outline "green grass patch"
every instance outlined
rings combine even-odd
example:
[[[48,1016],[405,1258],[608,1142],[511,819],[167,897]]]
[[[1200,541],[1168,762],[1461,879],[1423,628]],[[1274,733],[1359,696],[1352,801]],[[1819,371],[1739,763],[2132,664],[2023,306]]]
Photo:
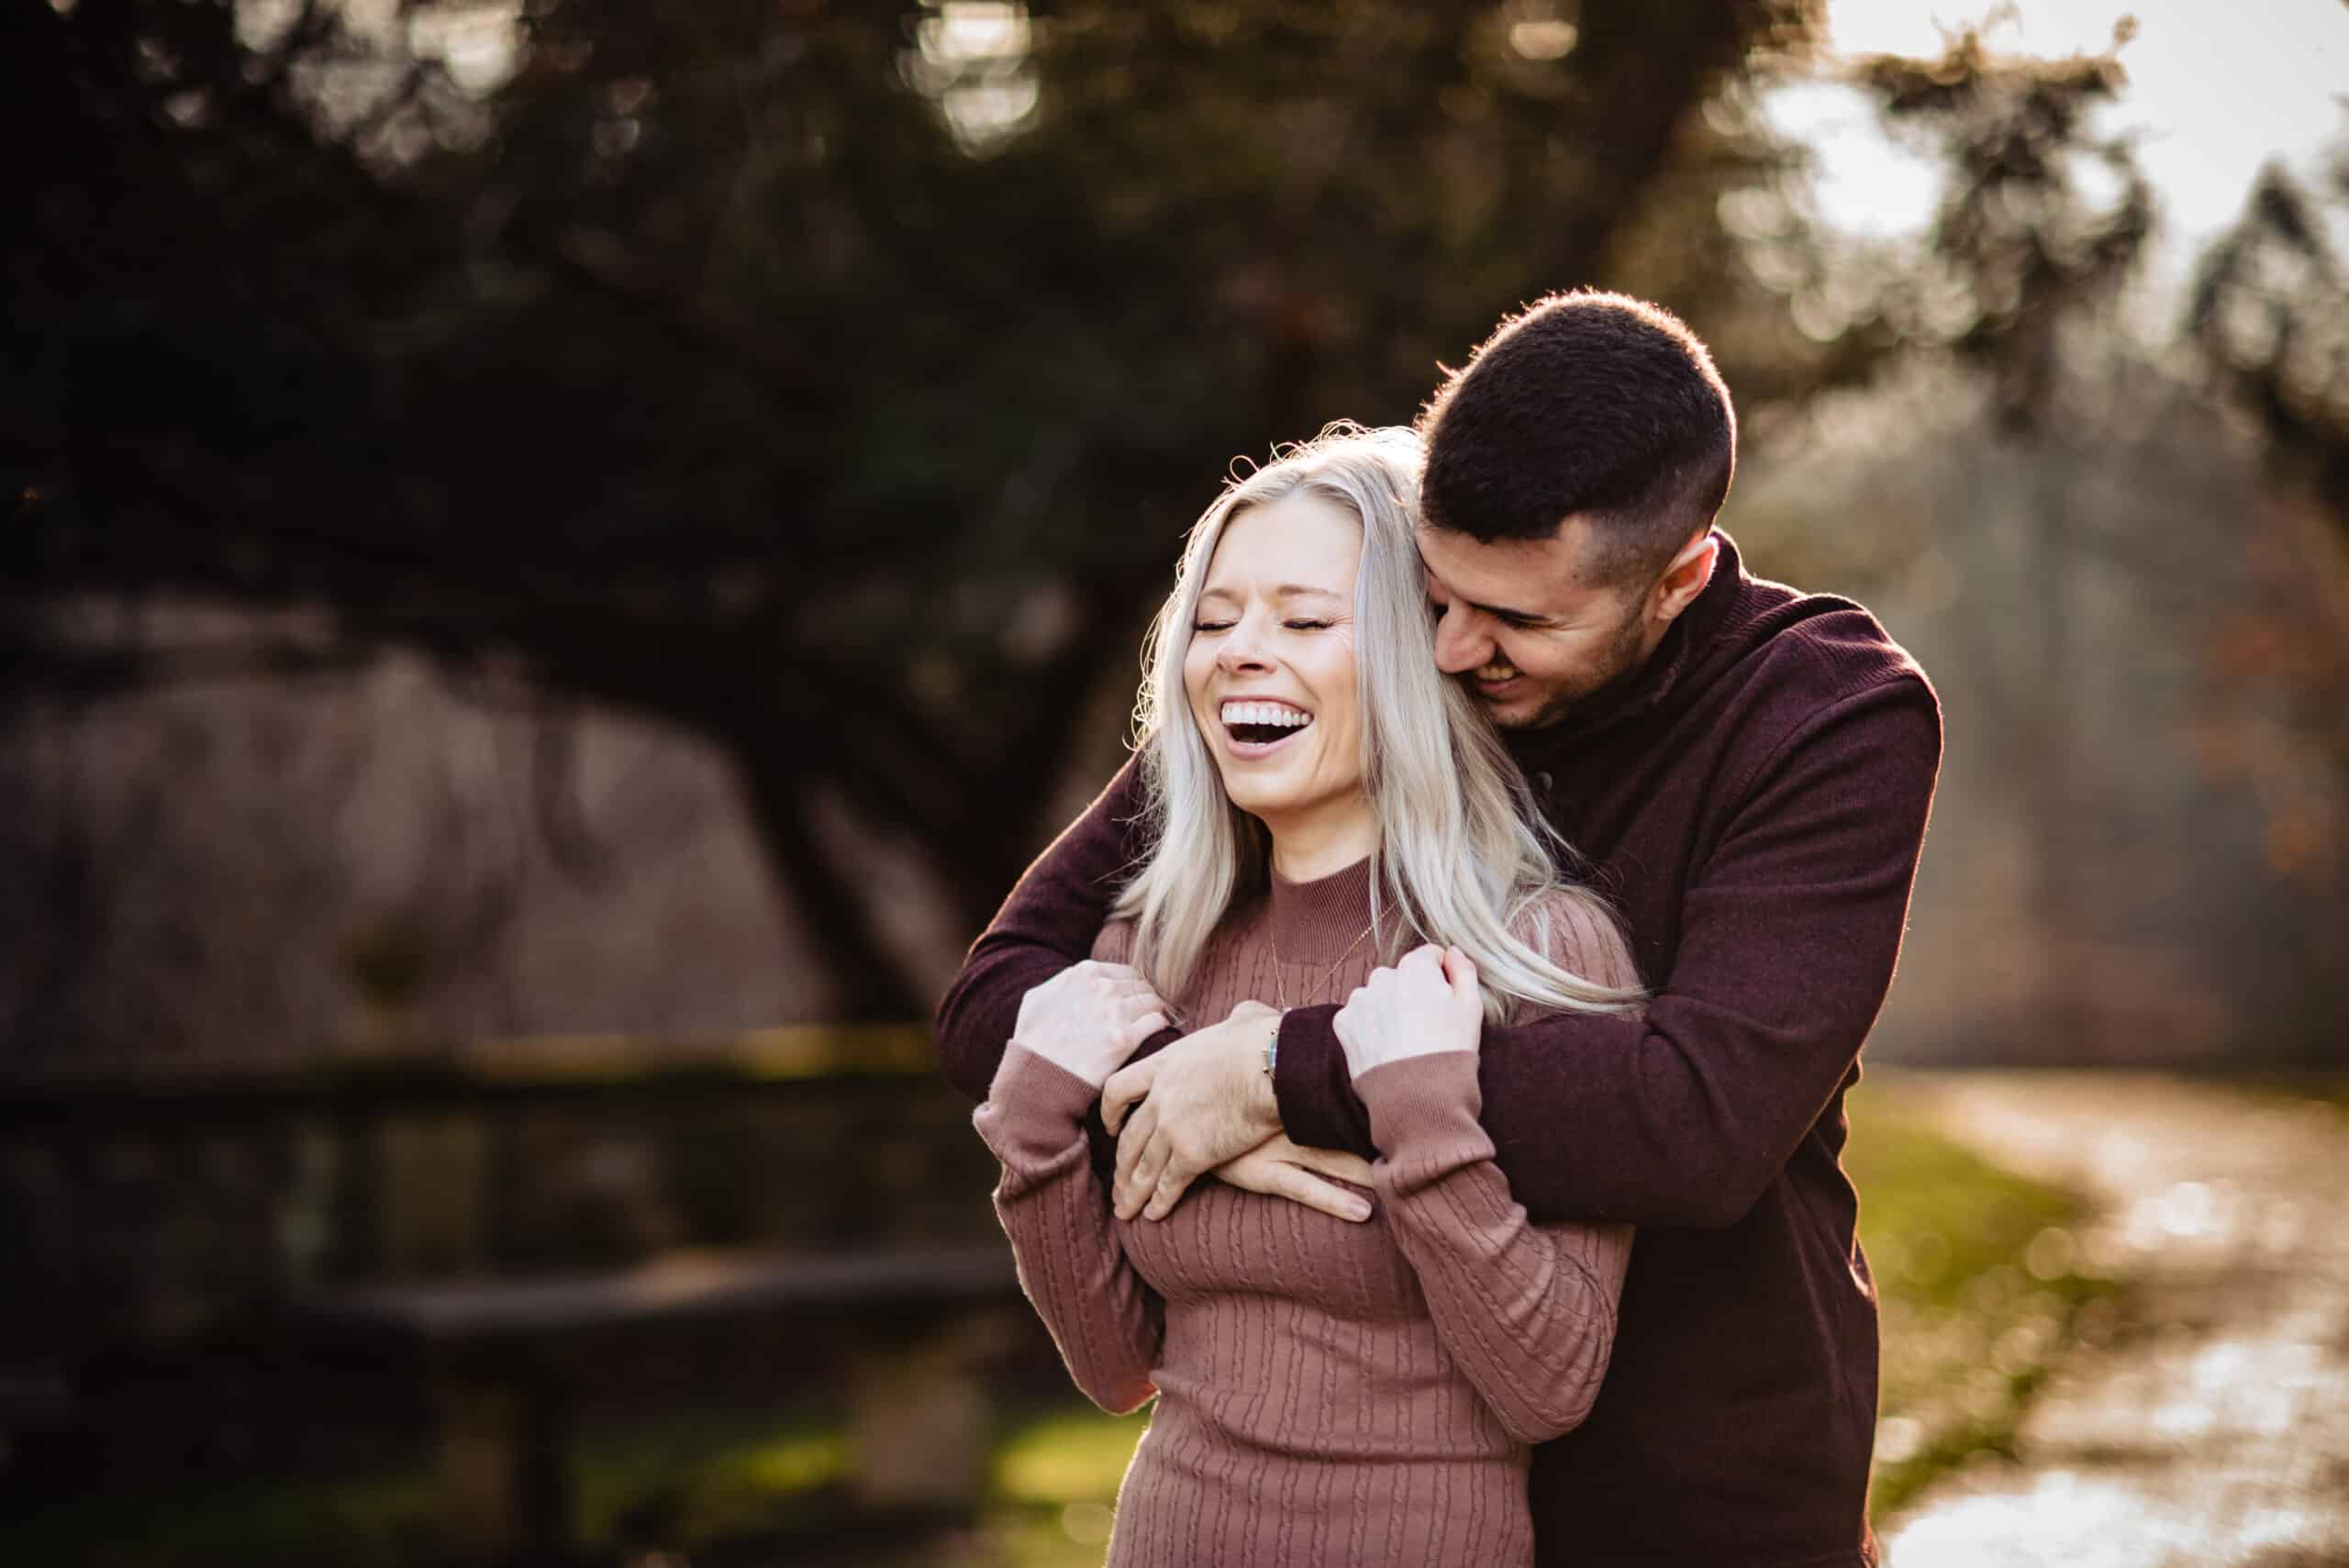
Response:
[[[652,1543],[689,1550],[744,1535],[766,1532],[790,1518],[808,1498],[843,1484],[851,1471],[850,1445],[834,1423],[802,1417],[779,1422],[666,1421],[626,1434],[606,1434],[579,1442],[572,1460],[573,1539],[594,1550]]]
[[[989,1507],[979,1556],[991,1568],[1098,1568],[1108,1539],[1112,1505],[1133,1450],[1149,1423],[1147,1414],[1111,1418],[1085,1403],[1072,1401],[1070,1405],[1010,1421],[995,1454]]]
[[[306,1568],[328,1561],[341,1568],[398,1568],[440,1561],[434,1477],[419,1463],[362,1475],[326,1478],[287,1476],[165,1489],[97,1502],[69,1500],[35,1510],[0,1533],[0,1562],[88,1564],[90,1568],[163,1568],[167,1565],[231,1562],[255,1568]],[[573,1540],[593,1555],[618,1558],[645,1541],[688,1550],[787,1526],[850,1473],[849,1446],[835,1424],[811,1418],[768,1421],[685,1418],[617,1432],[590,1433],[568,1453]]]
[[[1085,1501],[1113,1501],[1134,1447],[1147,1425],[1146,1414],[1112,1418],[1087,1405],[1080,1405],[1015,1424],[998,1449],[994,1465],[995,1495],[1006,1503],[1058,1505]]]
[[[77,1564],[83,1568],[147,1568],[192,1563],[308,1564],[330,1560],[340,1568],[406,1568],[425,1548],[431,1500],[429,1480],[418,1471],[322,1482],[303,1478],[278,1478],[171,1487],[100,1500],[69,1499],[33,1506],[0,1530],[0,1559],[9,1562]]]
[[[2078,1340],[2100,1339],[2114,1321],[2113,1282],[2097,1276],[2083,1257],[2080,1230],[2088,1215],[2077,1195],[1998,1167],[1936,1131],[1914,1093],[1873,1083],[1851,1098],[1853,1134],[1844,1162],[1861,1196],[1859,1231],[1878,1285],[1882,1332],[1882,1373],[1876,1464],[1870,1496],[1871,1515],[1880,1525],[1935,1478],[1984,1455],[2009,1457],[2023,1412],[2057,1358]]]

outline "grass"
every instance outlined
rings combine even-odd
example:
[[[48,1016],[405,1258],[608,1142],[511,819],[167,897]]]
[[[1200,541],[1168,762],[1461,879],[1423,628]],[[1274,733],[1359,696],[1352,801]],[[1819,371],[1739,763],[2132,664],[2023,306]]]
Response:
[[[1898,1088],[1871,1084],[1851,1099],[1854,1135],[1844,1162],[1861,1196],[1859,1230],[1879,1290],[1883,1349],[1876,1462],[1869,1503],[1879,1525],[1936,1477],[1986,1456],[2010,1457],[2021,1416],[2057,1359],[2074,1344],[2108,1336],[2115,1319],[2114,1282],[2099,1276],[2083,1255],[2078,1230],[2087,1215],[2077,1195],[1992,1165],[1932,1129],[1920,1104]]]
[[[1935,1477],[1982,1456],[2009,1453],[2022,1410],[2065,1348],[2110,1330],[2112,1286],[2087,1268],[2075,1237],[2084,1214],[2073,1195],[1994,1167],[1937,1133],[1910,1095],[1873,1083],[1853,1099],[1854,1137],[1846,1162],[1862,1195],[1860,1229],[1880,1289],[1884,1330],[1882,1407],[1872,1512],[1882,1522]],[[340,1568],[400,1568],[427,1559],[431,1540],[431,1478],[419,1467],[329,1482],[288,1478],[51,1507],[11,1529],[7,1561],[128,1568],[228,1560],[260,1568],[334,1561]],[[817,1417],[751,1421],[687,1418],[631,1432],[592,1435],[574,1445],[571,1473],[576,1540],[605,1561],[624,1560],[644,1542],[691,1555],[718,1542],[766,1536],[836,1499],[854,1462],[841,1429]],[[1008,1418],[993,1454],[988,1495],[972,1556],[998,1568],[1091,1568],[1100,1561],[1117,1487],[1147,1418],[1109,1418],[1072,1396],[1064,1407]]]

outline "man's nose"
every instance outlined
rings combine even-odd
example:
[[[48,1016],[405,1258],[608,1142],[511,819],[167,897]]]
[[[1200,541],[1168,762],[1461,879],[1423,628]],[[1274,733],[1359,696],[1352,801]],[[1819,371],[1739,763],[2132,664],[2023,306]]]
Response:
[[[1489,662],[1492,646],[1489,637],[1483,635],[1473,616],[1456,605],[1445,608],[1435,625],[1435,655],[1440,670],[1448,674],[1463,673]]]

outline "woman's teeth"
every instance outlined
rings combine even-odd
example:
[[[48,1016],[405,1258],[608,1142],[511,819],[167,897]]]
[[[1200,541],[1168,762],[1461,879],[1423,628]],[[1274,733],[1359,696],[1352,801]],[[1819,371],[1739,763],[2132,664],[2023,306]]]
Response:
[[[1222,722],[1228,726],[1268,726],[1286,728],[1301,727],[1311,722],[1311,715],[1284,704],[1255,702],[1226,702],[1219,710]]]
[[[1233,740],[1241,744],[1263,745],[1284,740],[1312,722],[1312,715],[1281,703],[1232,701],[1222,704],[1219,717]]]

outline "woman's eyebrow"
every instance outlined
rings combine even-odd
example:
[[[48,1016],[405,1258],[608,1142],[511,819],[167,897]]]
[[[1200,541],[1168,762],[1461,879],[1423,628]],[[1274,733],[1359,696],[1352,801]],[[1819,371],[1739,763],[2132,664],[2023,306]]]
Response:
[[[1279,599],[1311,596],[1345,602],[1346,596],[1333,590],[1308,584],[1284,584],[1272,588],[1270,596]],[[1241,595],[1236,589],[1219,585],[1204,588],[1199,595],[1202,602],[1211,598],[1237,601]]]

